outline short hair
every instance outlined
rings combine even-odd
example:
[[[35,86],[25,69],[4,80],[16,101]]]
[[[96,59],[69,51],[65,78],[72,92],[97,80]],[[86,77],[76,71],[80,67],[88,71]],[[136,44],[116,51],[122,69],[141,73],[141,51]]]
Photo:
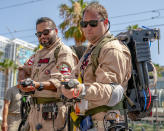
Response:
[[[23,80],[24,79],[30,78],[30,76],[29,72],[24,69],[19,68],[18,70],[17,79],[19,81]]]
[[[53,20],[47,17],[42,17],[38,19],[37,19],[36,23],[36,27],[37,29],[37,25],[44,22],[49,22],[49,26],[52,28],[56,28],[56,25]]]
[[[103,8],[105,7],[101,5],[97,2],[91,2],[84,10],[82,16],[83,18],[84,16],[84,15],[87,10],[94,9],[97,11],[100,16],[102,16],[102,18],[107,19],[108,18],[108,14],[105,8]]]

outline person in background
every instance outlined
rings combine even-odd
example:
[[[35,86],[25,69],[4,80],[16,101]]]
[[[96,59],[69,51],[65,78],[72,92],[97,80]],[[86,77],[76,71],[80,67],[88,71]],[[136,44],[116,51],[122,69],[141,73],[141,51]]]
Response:
[[[15,86],[10,88],[9,88],[6,93],[4,99],[3,115],[2,113],[3,118],[1,126],[2,131],[17,131],[20,123],[21,122],[21,118],[20,109],[21,99],[22,95],[20,93],[19,88],[18,90],[17,86]],[[22,71],[18,71],[18,75],[17,80],[18,84],[21,80],[23,80],[28,77],[26,77],[24,72]]]

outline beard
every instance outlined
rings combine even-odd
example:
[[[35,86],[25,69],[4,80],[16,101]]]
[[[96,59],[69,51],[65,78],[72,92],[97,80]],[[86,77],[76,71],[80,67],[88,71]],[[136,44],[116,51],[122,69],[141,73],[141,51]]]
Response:
[[[40,43],[43,47],[48,48],[56,41],[56,35],[54,36],[54,35],[47,39],[48,42],[40,40]]]

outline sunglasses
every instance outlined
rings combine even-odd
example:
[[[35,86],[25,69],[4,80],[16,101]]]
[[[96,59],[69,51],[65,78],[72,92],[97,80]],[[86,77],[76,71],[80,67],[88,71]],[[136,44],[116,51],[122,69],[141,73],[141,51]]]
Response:
[[[91,27],[95,27],[99,24],[97,23],[105,20],[103,19],[99,20],[94,20],[86,21],[82,21],[81,20],[80,25],[82,28],[86,28],[88,25],[88,23]]]
[[[54,30],[52,29],[47,29],[43,30],[43,32],[38,32],[34,34],[38,37],[41,37],[43,33],[43,35],[48,35],[49,34],[51,30]]]

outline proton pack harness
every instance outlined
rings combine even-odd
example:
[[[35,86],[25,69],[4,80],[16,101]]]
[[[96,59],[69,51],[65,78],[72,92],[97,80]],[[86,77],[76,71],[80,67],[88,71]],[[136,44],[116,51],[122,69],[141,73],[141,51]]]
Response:
[[[150,73],[153,69],[154,65],[153,67],[151,60],[150,47],[149,43],[153,40],[159,40],[160,35],[159,34],[159,30],[155,29],[139,29],[135,30],[131,30],[124,33],[121,33],[116,37],[120,40],[129,48],[131,54],[132,60],[132,74],[130,79],[128,83],[127,91],[126,92],[126,97],[129,98],[125,100],[125,108],[128,109],[128,115],[131,120],[140,120],[140,119],[150,115],[151,109],[152,111],[153,102],[156,98],[158,96],[153,96],[150,91],[149,82],[150,84]]]

